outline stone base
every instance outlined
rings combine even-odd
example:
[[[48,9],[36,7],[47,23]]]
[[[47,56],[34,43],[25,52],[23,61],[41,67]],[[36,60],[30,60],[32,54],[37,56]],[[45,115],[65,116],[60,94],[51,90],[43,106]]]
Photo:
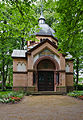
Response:
[[[67,91],[66,86],[57,86],[56,88],[56,92],[67,93]]]
[[[19,87],[13,87],[14,92],[15,91],[19,91],[30,92],[35,92],[36,90],[34,86],[30,87],[23,87],[17,86]]]
[[[57,86],[56,88],[56,92],[63,93],[65,93],[70,92],[74,90],[74,87],[72,86]],[[35,86],[31,86],[33,87],[13,87],[14,92],[15,91],[19,91],[30,92],[40,92],[38,91],[37,91]]]
[[[27,92],[35,92],[36,91],[36,87],[34,86],[30,87],[27,87]]]
[[[16,91],[22,91],[26,92],[27,91],[27,87],[22,87],[18,86],[20,87],[13,87],[13,90]]]
[[[57,86],[56,88],[56,92],[59,92],[64,93],[62,92],[66,93],[70,92],[74,90],[74,87],[72,86]]]
[[[75,89],[74,88],[73,86],[67,86],[67,92],[71,92]]]

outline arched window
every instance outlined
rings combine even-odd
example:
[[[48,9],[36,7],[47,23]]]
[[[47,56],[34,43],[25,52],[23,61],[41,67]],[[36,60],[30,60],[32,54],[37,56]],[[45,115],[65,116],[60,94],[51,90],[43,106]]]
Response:
[[[26,66],[23,62],[21,65],[20,61],[17,65],[17,71],[26,71]]]
[[[22,71],[26,71],[26,66],[23,62],[22,65]]]
[[[17,65],[17,71],[21,71],[21,64],[20,61]]]
[[[70,72],[70,67],[68,63],[66,65],[66,72]]]

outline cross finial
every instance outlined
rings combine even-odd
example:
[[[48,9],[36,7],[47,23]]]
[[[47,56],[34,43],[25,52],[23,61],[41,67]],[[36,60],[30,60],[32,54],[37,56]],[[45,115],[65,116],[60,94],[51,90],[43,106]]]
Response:
[[[41,15],[43,15],[43,7],[42,0],[41,1]]]
[[[40,0],[41,2],[41,15],[38,21],[39,21],[39,24],[44,24],[45,23],[45,19],[43,15],[43,7],[42,0]]]

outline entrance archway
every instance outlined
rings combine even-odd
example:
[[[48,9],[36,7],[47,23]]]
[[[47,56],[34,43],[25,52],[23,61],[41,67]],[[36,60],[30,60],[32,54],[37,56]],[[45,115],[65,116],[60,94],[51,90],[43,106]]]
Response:
[[[37,60],[34,65],[35,72],[36,74],[35,78],[36,82],[35,81],[37,89],[39,91],[57,91],[55,90],[56,86],[56,70],[59,69],[59,66],[56,60],[48,56],[44,56],[46,57],[42,57]]]
[[[38,91],[54,91],[54,72],[55,66],[52,62],[51,60],[45,59],[41,61],[40,61],[38,65],[37,64],[38,76]]]

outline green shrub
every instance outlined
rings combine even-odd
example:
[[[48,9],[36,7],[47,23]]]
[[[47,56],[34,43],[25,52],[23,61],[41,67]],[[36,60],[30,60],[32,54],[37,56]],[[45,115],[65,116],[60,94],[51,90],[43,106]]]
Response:
[[[76,90],[83,90],[83,85],[78,85],[80,84],[76,85],[75,83],[74,88]]]
[[[0,95],[0,102],[3,103],[12,103],[10,102],[15,103],[16,97],[20,98],[19,99],[18,101],[20,101],[20,99],[22,99],[24,95],[24,94],[20,92],[15,92],[13,91],[8,93],[6,92],[1,92]],[[15,97],[15,99],[11,99],[14,98]]]
[[[82,96],[83,95],[83,91],[74,91],[67,94],[69,96],[75,97]]]
[[[12,99],[12,103],[15,103],[15,99]]]

